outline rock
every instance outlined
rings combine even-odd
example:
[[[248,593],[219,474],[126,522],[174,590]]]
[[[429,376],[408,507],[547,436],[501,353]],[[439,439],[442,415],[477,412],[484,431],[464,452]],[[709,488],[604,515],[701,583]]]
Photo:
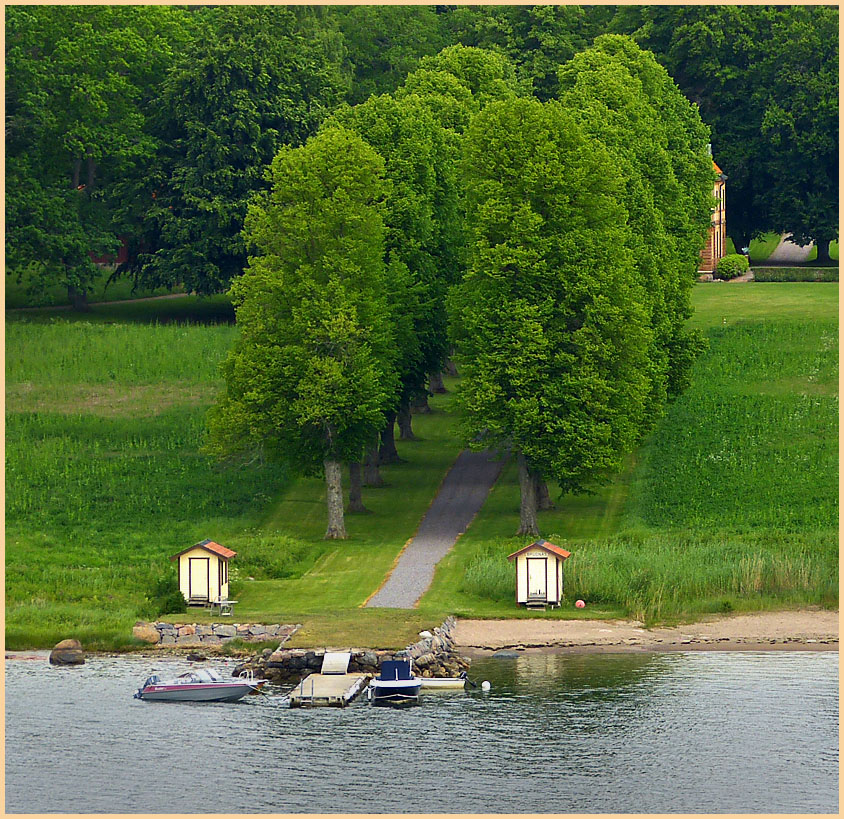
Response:
[[[510,659],[517,658],[521,655],[516,651],[503,649],[494,652],[492,656],[495,658],[504,659]]]
[[[196,635],[201,636],[207,636],[213,634],[213,630],[212,626],[208,625],[204,625],[200,624],[195,626],[195,631]]]
[[[201,643],[204,644],[213,644],[211,645],[221,644],[221,638],[213,634],[208,635],[203,635],[201,638]]]
[[[253,635],[265,635],[267,632],[267,627],[261,624],[254,624],[250,626],[249,633]]]
[[[178,636],[187,636],[196,634],[196,629],[194,625],[185,625],[178,628]]]
[[[85,663],[85,656],[80,642],[74,639],[67,639],[59,642],[53,649],[49,657],[49,663],[59,665],[77,665]]]
[[[431,632],[427,630],[424,630],[418,633],[421,638],[430,638],[433,636]]]
[[[370,651],[366,651],[361,654],[358,661],[361,665],[373,668],[377,667],[377,657],[375,652]]]
[[[162,645],[173,644],[177,644],[177,637],[175,633],[163,633],[161,637],[160,644]]]
[[[175,625],[170,623],[160,622],[156,622],[155,625],[156,629],[162,632],[174,632],[177,630]]]
[[[249,634],[250,624],[237,624],[236,627],[236,633],[239,635],[245,635]]]
[[[138,621],[133,628],[133,636],[138,639],[151,644],[157,644],[161,638],[160,632],[150,623]]]
[[[214,626],[214,635],[221,637],[226,637],[231,638],[236,636],[236,629],[234,625],[224,624],[226,625],[218,625]]]
[[[193,662],[204,662],[207,660],[207,656],[201,653],[195,652],[191,652],[186,656],[186,660]]]

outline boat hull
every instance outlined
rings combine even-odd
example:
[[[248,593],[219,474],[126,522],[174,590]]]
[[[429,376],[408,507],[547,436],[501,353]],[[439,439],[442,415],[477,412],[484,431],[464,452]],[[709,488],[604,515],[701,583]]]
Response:
[[[143,700],[152,701],[191,702],[232,702],[240,699],[249,693],[260,690],[260,686],[255,684],[237,683],[226,683],[192,686],[186,685],[162,686],[151,686],[139,690],[135,697]]]
[[[375,679],[370,686],[371,697],[373,704],[393,704],[407,702],[414,702],[418,700],[422,684],[420,679],[382,681]]]
[[[466,681],[465,678],[422,678],[421,679],[422,689],[445,690],[464,690]]]

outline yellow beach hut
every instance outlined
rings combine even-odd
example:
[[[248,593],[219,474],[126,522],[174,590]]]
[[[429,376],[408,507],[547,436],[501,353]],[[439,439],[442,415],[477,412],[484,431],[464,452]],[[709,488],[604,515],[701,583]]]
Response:
[[[559,607],[563,594],[564,577],[563,562],[570,556],[570,552],[544,540],[539,540],[509,555],[508,560],[515,560],[516,570],[516,603],[530,608]]]
[[[228,599],[229,591],[228,562],[237,553],[211,540],[204,540],[174,555],[169,559],[178,561],[179,588],[189,605],[206,605],[212,601]]]

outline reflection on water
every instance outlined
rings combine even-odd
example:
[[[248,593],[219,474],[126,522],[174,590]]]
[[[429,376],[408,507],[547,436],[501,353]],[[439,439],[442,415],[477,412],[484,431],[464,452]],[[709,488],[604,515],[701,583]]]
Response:
[[[838,653],[697,653],[678,654],[521,655],[517,658],[476,661],[469,676],[493,683],[491,692],[423,692],[421,706],[410,709],[375,709],[363,697],[345,709],[289,709],[281,689],[230,704],[150,703],[132,699],[133,692],[150,672],[172,676],[188,668],[186,661],[95,658],[79,669],[52,668],[45,662],[6,662],[6,809],[10,812],[466,813],[669,812],[838,812]]]

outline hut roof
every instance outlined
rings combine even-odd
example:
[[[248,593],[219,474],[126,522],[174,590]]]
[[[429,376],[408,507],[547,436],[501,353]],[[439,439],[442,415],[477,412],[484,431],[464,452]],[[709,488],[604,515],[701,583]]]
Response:
[[[223,558],[228,559],[235,556],[236,552],[224,547],[213,541],[206,539],[185,549],[174,555],[169,559],[174,560],[193,548],[202,548]]]
[[[507,560],[511,560],[526,551],[532,548],[540,548],[565,559],[569,557],[571,553],[570,552],[547,541],[543,540],[538,540],[509,555]]]

